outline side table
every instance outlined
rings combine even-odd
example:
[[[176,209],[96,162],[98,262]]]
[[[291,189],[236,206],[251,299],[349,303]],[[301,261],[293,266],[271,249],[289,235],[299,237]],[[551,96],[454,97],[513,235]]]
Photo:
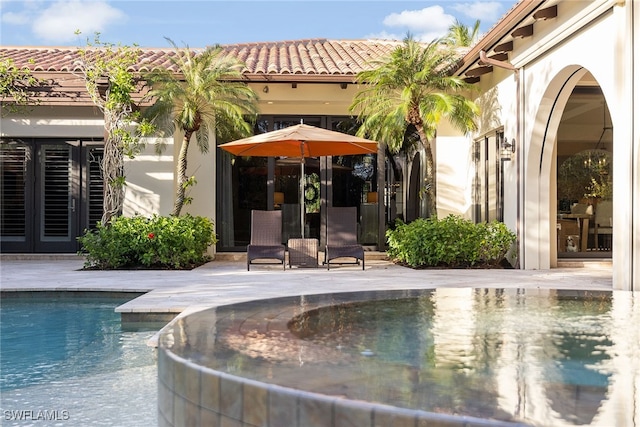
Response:
[[[318,239],[312,238],[293,238],[288,240],[287,244],[289,255],[289,268],[293,265],[303,267],[318,267]]]

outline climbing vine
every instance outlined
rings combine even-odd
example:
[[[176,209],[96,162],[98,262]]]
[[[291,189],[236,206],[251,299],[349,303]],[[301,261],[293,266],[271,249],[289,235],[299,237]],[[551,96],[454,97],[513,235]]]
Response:
[[[104,185],[102,226],[108,224],[111,218],[121,214],[124,202],[125,179],[124,168],[125,156],[131,158],[140,153],[144,146],[140,138],[151,134],[154,129],[152,125],[141,117],[133,96],[138,93],[140,80],[132,70],[138,61],[141,50],[136,46],[115,45],[101,41],[97,32],[93,41],[87,40],[87,47],[78,49],[80,59],[78,71],[85,82],[85,86],[92,101],[103,113],[105,133],[104,152],[101,167]]]
[[[2,105],[2,117],[14,113],[22,113],[31,105],[37,105],[39,102],[35,89],[45,83],[42,80],[34,76],[31,71],[27,66],[21,67],[17,66],[12,58],[0,58],[0,102]],[[34,63],[31,59],[30,63]]]

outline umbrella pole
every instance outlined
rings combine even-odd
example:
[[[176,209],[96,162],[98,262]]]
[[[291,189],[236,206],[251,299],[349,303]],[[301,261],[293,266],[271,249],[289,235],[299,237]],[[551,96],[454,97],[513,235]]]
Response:
[[[305,239],[305,196],[304,192],[305,186],[305,165],[304,156],[301,159],[301,167],[300,190],[300,202],[301,208],[300,212],[301,218],[301,237]]]
[[[300,141],[301,163],[300,189],[300,202],[301,209],[300,213],[301,217],[301,237],[305,239],[305,196],[304,192],[305,186],[305,166],[304,145],[304,141]]]

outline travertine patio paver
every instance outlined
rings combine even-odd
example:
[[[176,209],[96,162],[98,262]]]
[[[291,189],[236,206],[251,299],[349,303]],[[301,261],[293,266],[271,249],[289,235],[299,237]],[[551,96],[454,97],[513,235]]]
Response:
[[[183,311],[256,299],[302,294],[331,293],[348,291],[448,287],[468,287],[550,289],[612,290],[612,274],[610,265],[599,263],[587,268],[560,268],[548,270],[509,270],[505,269],[459,270],[440,269],[428,270],[413,270],[382,260],[367,260],[365,272],[357,266],[343,266],[328,270],[299,268],[282,270],[280,266],[257,266],[248,272],[244,261],[214,261],[190,271],[161,271],[157,270],[119,271],[82,271],[83,262],[79,259],[48,259],[30,260],[2,259],[0,263],[0,286],[3,291],[36,290],[134,291],[147,293],[119,307],[119,312],[178,313]]]

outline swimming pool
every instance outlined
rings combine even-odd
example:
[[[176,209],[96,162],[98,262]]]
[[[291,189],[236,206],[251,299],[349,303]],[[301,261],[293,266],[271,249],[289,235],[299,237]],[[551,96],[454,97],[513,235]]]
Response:
[[[49,425],[80,426],[92,425],[125,426],[157,425],[157,384],[156,351],[145,343],[158,329],[123,330],[119,314],[114,312],[115,307],[136,296],[111,298],[106,294],[72,298],[69,293],[41,295],[34,291],[28,298],[3,293],[0,309],[0,395],[2,426]]]
[[[220,307],[195,313],[176,321],[161,338],[158,357],[160,425],[177,425],[188,421],[223,420],[243,425],[296,426],[389,425],[393,422],[440,422],[449,425],[621,425],[637,425],[640,420],[640,330],[640,304],[635,294],[627,292],[588,292],[555,290],[439,289],[314,295],[273,299]]]

